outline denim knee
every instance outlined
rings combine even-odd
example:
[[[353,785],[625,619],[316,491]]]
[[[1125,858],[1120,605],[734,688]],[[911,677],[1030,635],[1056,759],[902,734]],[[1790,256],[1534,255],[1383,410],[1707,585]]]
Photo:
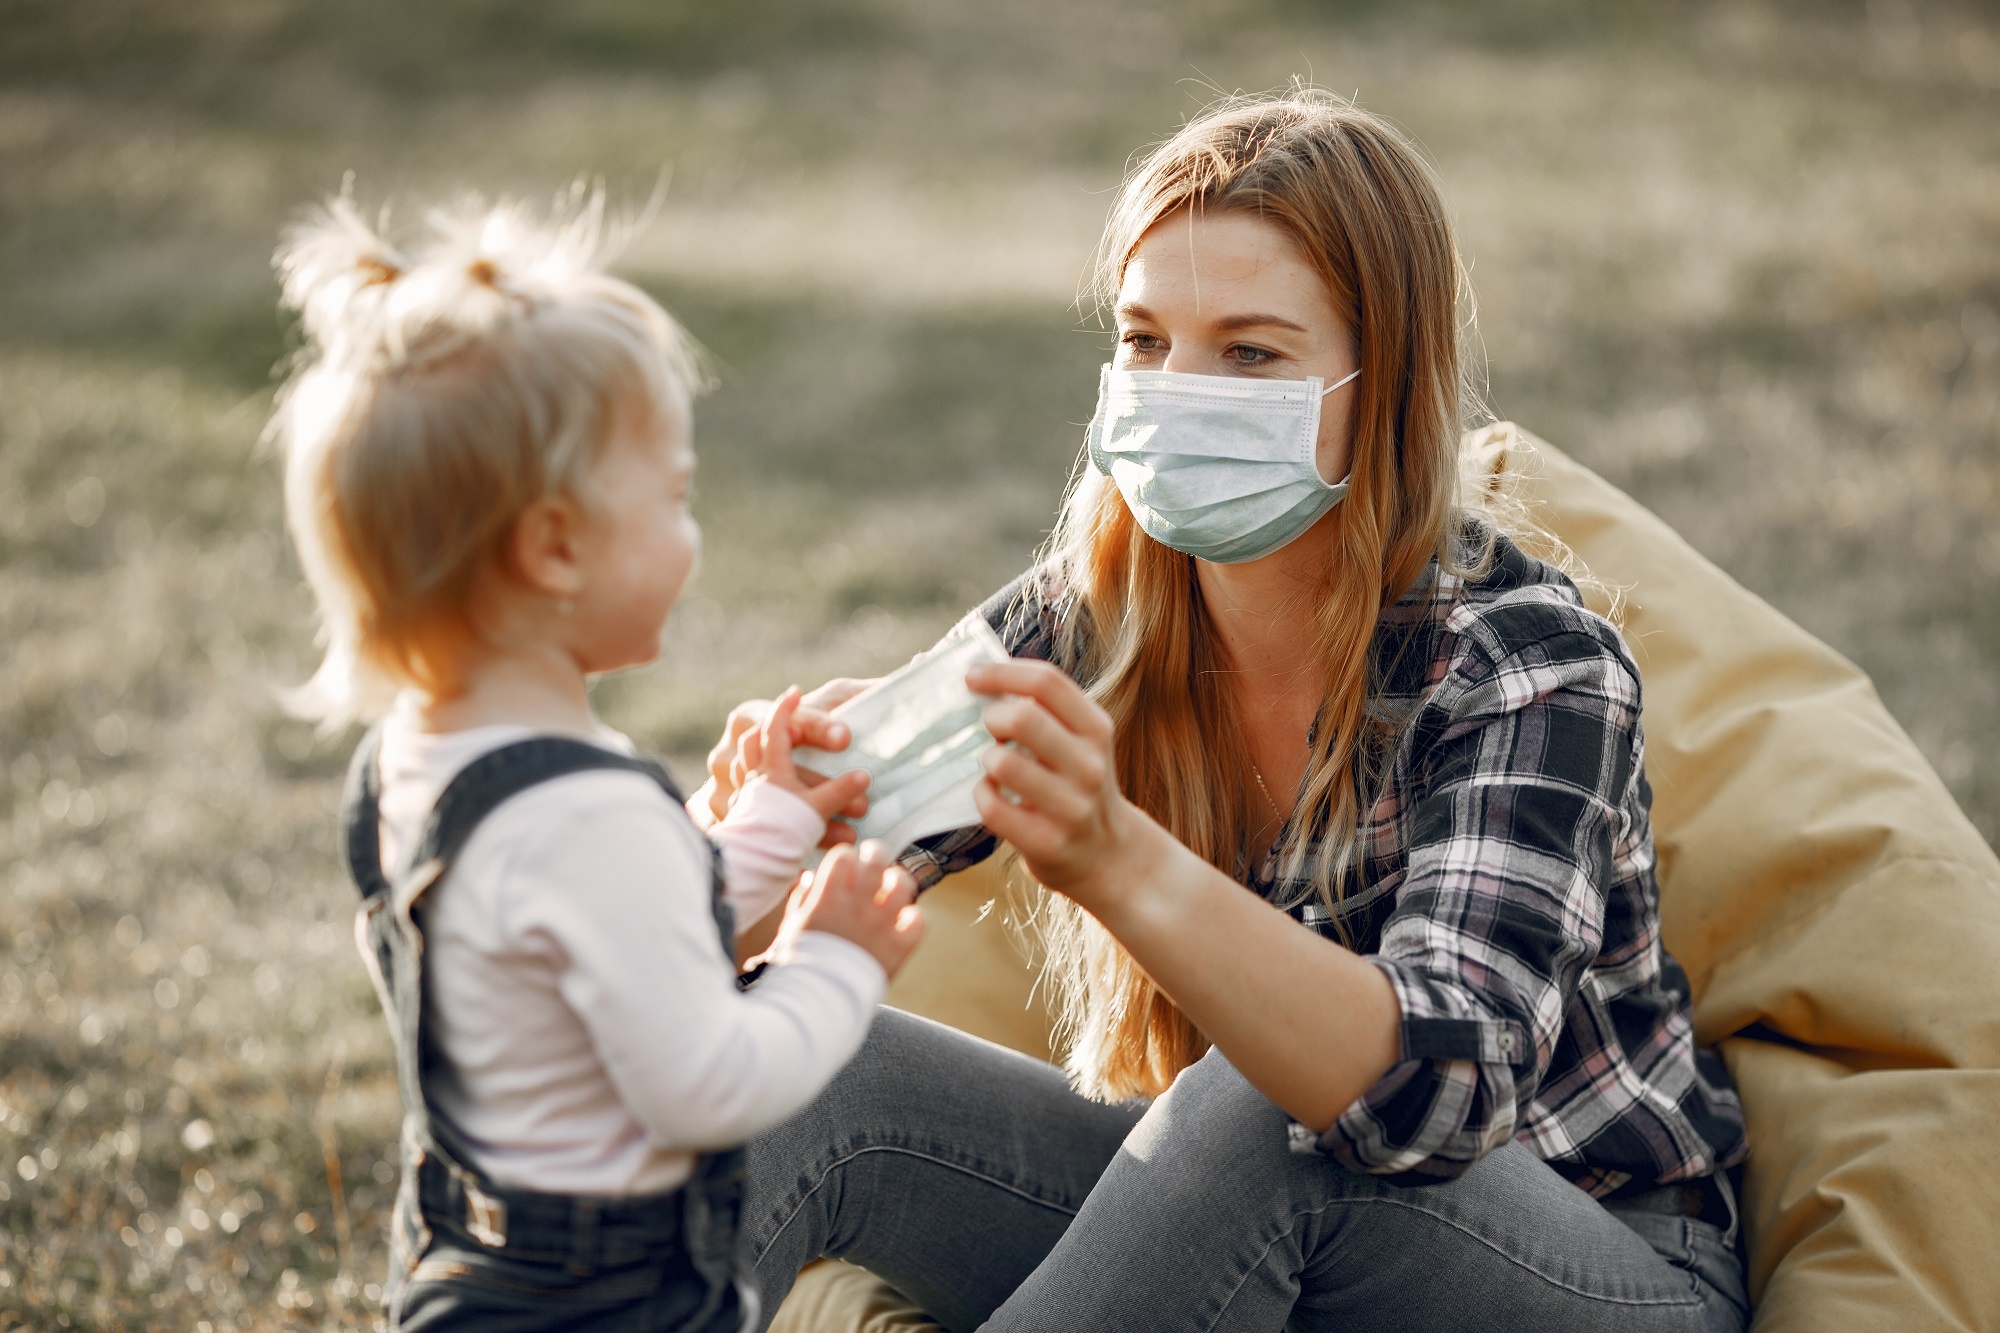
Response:
[[[1380,1188],[1373,1179],[1354,1175],[1323,1155],[1295,1153],[1291,1147],[1291,1117],[1245,1079],[1219,1051],[1213,1050],[1184,1071],[1146,1113],[1125,1144],[1125,1155],[1150,1166],[1150,1188],[1160,1189],[1159,1206],[1211,1210],[1219,1191],[1240,1198],[1256,1197],[1270,1200],[1273,1209],[1289,1213],[1303,1195],[1317,1201],[1346,1193],[1372,1194]]]

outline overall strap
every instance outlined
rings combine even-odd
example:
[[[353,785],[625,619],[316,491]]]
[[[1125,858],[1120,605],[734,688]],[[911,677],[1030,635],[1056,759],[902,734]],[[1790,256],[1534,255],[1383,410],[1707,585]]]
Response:
[[[365,903],[387,895],[390,887],[381,869],[379,821],[380,778],[378,762],[383,724],[379,723],[369,729],[353,753],[346,777],[341,812],[344,835],[343,844],[348,870]]]

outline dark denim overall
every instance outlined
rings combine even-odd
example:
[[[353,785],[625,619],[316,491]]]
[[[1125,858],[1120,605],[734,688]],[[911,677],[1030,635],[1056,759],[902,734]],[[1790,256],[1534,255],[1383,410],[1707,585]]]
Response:
[[[508,797],[558,776],[594,769],[627,770],[649,776],[679,805],[682,799],[662,766],[573,740],[545,737],[513,743],[480,757],[453,778],[430,813],[412,857],[393,885],[382,873],[379,845],[379,727],[359,746],[349,776],[345,813],[348,866],[363,896],[358,934],[394,1036],[403,1106],[402,1179],[394,1210],[386,1301],[391,1327],[406,1330],[671,1330],[675,1333],[731,1333],[755,1325],[756,1303],[737,1245],[743,1188],[743,1153],[739,1148],[701,1156],[690,1181],[673,1193],[632,1198],[548,1194],[496,1185],[471,1166],[463,1134],[438,1109],[429,1092],[443,1062],[427,1020],[423,956],[424,893],[442,879],[482,819]],[[735,945],[730,909],[722,899],[719,859],[712,863],[715,920],[727,952]]]

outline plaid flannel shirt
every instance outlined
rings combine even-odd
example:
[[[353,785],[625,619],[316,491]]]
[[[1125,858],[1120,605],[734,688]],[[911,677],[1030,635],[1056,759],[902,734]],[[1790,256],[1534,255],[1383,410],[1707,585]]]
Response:
[[[1746,1156],[1740,1103],[1719,1057],[1694,1043],[1687,975],[1662,946],[1636,668],[1617,629],[1586,609],[1569,579],[1499,536],[1488,572],[1470,581],[1433,570],[1384,615],[1376,635],[1373,707],[1392,738],[1373,759],[1375,797],[1360,830],[1358,874],[1332,914],[1304,884],[1283,882],[1272,856],[1241,879],[1310,928],[1347,943],[1387,975],[1401,1005],[1401,1059],[1321,1136],[1294,1126],[1295,1146],[1323,1151],[1350,1169],[1412,1183],[1453,1178],[1494,1147],[1516,1137],[1578,1186],[1599,1197],[1705,1176]],[[1032,574],[1010,584],[980,609],[1018,657],[1053,658],[1057,614]],[[905,857],[925,884],[984,859],[998,843],[983,827],[928,838]]]

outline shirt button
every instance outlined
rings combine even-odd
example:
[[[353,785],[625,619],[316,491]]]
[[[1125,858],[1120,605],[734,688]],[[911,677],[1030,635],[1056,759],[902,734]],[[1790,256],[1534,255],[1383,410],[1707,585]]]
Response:
[[[1497,1044],[1499,1049],[1504,1053],[1511,1053],[1515,1047],[1515,1039],[1513,1034],[1509,1032],[1503,1032],[1498,1035]]]

